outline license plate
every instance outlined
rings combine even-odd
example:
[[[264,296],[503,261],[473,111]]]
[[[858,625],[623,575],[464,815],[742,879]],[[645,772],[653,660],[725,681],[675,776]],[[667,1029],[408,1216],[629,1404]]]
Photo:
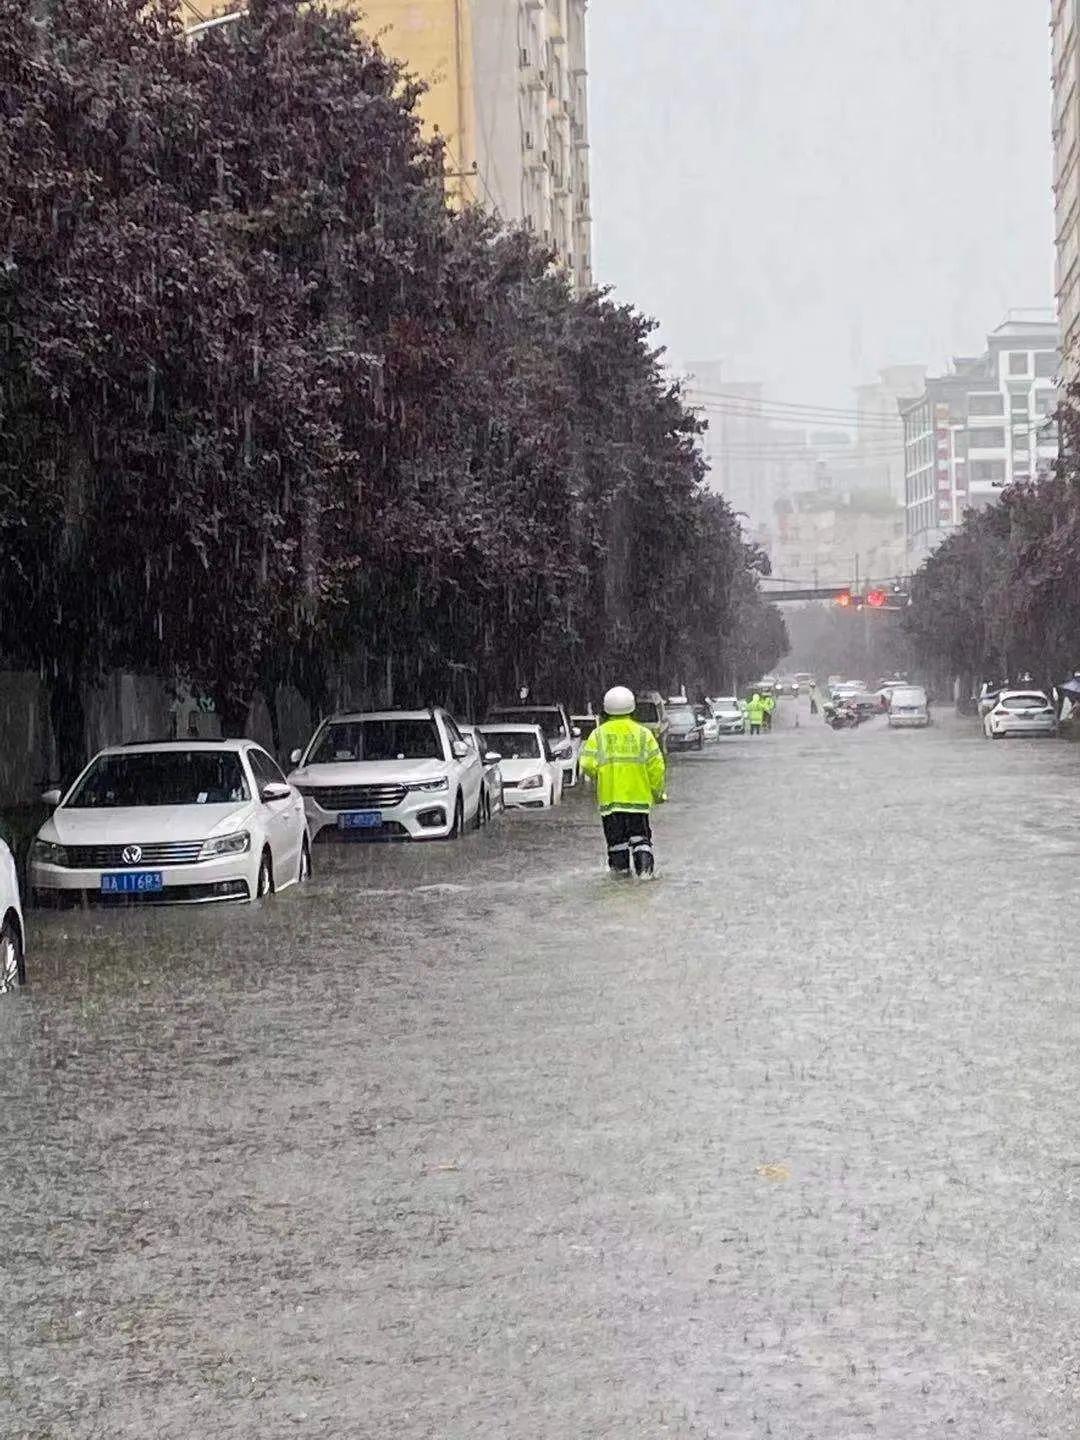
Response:
[[[337,822],[339,828],[345,830],[359,830],[381,828],[383,821],[381,811],[367,811],[365,812],[343,812],[338,815]]]
[[[164,887],[163,873],[159,871],[141,871],[112,874],[102,874],[100,882],[100,890],[102,894],[135,894],[161,891]]]

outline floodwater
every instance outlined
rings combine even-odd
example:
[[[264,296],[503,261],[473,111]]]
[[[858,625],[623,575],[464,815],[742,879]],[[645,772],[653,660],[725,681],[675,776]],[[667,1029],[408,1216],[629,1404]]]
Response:
[[[881,722],[836,735],[788,701],[779,732],[677,759],[656,829],[661,878],[651,886],[608,879],[588,797],[573,794],[559,813],[513,815],[453,846],[318,848],[315,883],[255,907],[47,916],[34,924],[30,988],[0,1001],[3,1272],[0,1282],[0,1435],[38,1440],[273,1440],[287,1436],[411,1440],[741,1437],[997,1440],[1076,1436],[1080,1387],[1080,1002],[1076,934],[1078,750],[1064,744],[983,741],[973,723],[945,719],[928,733],[888,732]]]

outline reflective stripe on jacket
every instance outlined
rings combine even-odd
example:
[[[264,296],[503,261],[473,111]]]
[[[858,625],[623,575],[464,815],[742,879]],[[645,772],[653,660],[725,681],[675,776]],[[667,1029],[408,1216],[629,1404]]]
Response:
[[[648,812],[664,793],[665,762],[660,748],[652,732],[629,717],[618,717],[606,721],[595,729],[586,741],[580,756],[580,770],[596,782],[598,804],[602,815],[618,811]]]

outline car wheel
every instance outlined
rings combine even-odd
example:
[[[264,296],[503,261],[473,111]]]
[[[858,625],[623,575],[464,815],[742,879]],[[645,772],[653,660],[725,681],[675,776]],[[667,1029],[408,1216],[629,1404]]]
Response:
[[[274,893],[274,885],[271,854],[269,849],[264,849],[260,863],[256,887],[256,898],[264,898]]]
[[[298,878],[299,882],[304,883],[312,878],[312,860],[309,839],[305,836],[302,845]]]
[[[702,733],[698,735],[697,747],[698,751],[703,751],[705,746],[704,734]]]
[[[19,927],[14,915],[8,915],[0,929],[0,994],[13,990],[25,983],[25,956]]]

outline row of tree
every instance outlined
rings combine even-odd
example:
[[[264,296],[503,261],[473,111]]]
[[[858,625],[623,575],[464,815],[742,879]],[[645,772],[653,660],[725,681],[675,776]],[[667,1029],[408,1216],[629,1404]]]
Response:
[[[962,525],[934,552],[914,578],[906,624],[919,659],[932,672],[969,681],[1013,679],[1028,671],[1042,684],[1056,684],[1080,668],[1080,394],[1074,386],[1058,414],[1062,438],[1061,456],[1053,475],[1005,491],[999,504],[968,513]]]
[[[532,239],[446,205],[442,153],[418,128],[418,85],[341,11],[258,0],[245,18],[190,43],[170,5],[127,0],[0,1],[0,661],[47,675],[62,753],[81,751],[84,687],[111,668],[159,673],[213,697],[228,726],[242,724],[252,695],[289,680],[319,707],[338,657],[359,655],[401,704],[444,699],[470,707],[519,688],[594,698],[607,678],[713,686],[771,665],[786,647],[782,620],[758,593],[764,558],[745,544],[729,506],[705,490],[697,421],[662,370],[646,319],[599,293],[575,299]]]

